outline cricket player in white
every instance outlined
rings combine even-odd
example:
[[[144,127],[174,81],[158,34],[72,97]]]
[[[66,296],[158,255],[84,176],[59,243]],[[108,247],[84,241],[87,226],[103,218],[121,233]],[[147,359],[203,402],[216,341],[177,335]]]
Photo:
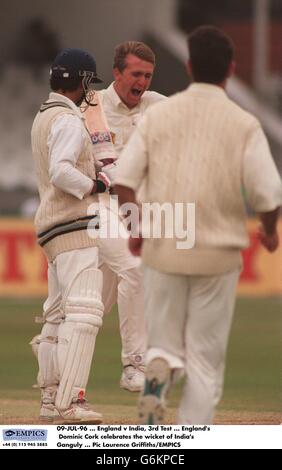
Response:
[[[135,201],[135,194],[141,184],[146,183],[145,201],[149,203],[195,203],[196,220],[195,245],[190,249],[177,249],[177,234],[172,238],[143,238],[130,238],[131,252],[139,255],[141,250],[144,267],[145,312],[148,325],[148,349],[145,386],[139,401],[140,422],[146,424],[163,423],[165,398],[176,370],[184,368],[186,379],[178,414],[178,422],[184,424],[208,424],[213,422],[214,413],[223,391],[225,356],[235,303],[236,287],[241,267],[240,250],[248,246],[243,188],[249,205],[259,214],[262,225],[258,235],[261,242],[270,253],[280,245],[276,226],[282,198],[281,180],[272,158],[266,138],[258,120],[231,101],[225,92],[226,81],[234,69],[232,41],[224,33],[213,27],[197,28],[188,38],[190,56],[189,67],[194,83],[186,90],[149,109],[138,125],[120,159],[115,189],[122,203]],[[185,230],[191,222],[186,220]]]
[[[38,380],[41,391],[40,420],[51,422],[55,419],[62,422],[83,423],[98,423],[102,421],[102,415],[94,411],[86,404],[85,395],[96,338],[102,323],[103,312],[102,293],[102,274],[98,267],[98,254],[97,241],[88,237],[88,223],[98,218],[96,214],[89,214],[88,208],[93,202],[98,201],[98,193],[106,191],[109,181],[103,173],[96,174],[93,155],[93,146],[85,124],[85,120],[79,109],[81,102],[88,99],[90,83],[100,82],[97,76],[95,59],[88,53],[80,49],[64,49],[55,59],[51,67],[50,80],[51,92],[48,99],[41,107],[35,118],[32,129],[32,147],[36,170],[40,199],[40,203],[35,219],[35,224],[38,240],[48,259],[48,298],[44,304],[42,320],[44,324],[41,333],[37,339],[39,370]]]
[[[132,256],[128,249],[126,238],[100,238],[99,243],[100,268],[103,273],[103,302],[107,313],[117,301],[118,307],[122,348],[122,357],[123,370],[120,382],[121,387],[133,392],[139,391],[143,388],[144,380],[144,357],[146,350],[146,333],[144,317],[143,294],[143,285],[140,267],[140,260]],[[148,91],[153,75],[155,64],[155,57],[153,51],[143,43],[139,42],[129,41],[116,46],[113,70],[115,80],[107,89],[96,92],[106,117],[107,124],[111,133],[117,156],[119,156],[135,127],[140,117],[149,106],[165,98],[164,96],[152,91]],[[102,170],[112,179],[114,179],[115,167],[119,162],[115,159],[110,160],[97,157],[103,165]],[[109,217],[117,219],[117,224],[121,223],[116,213],[110,210],[110,195],[105,193],[99,197],[100,203],[104,205]],[[86,120],[90,123],[89,128],[91,134],[91,117],[95,127],[95,114],[97,109],[89,107],[86,112]],[[95,149],[96,141],[94,137],[93,141]]]

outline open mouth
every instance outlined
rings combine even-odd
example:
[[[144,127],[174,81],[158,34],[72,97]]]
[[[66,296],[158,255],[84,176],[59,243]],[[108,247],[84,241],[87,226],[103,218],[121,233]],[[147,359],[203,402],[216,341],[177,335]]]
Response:
[[[131,88],[131,93],[135,96],[137,97],[141,95],[142,94],[142,90],[141,90],[134,88],[132,90]]]

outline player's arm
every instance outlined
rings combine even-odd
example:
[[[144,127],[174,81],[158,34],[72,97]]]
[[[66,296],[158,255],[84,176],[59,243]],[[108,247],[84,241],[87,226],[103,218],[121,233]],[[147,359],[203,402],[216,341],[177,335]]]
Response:
[[[121,205],[129,203],[138,205],[137,204],[134,190],[128,187],[118,184],[114,186],[114,193],[118,195],[119,200],[119,204]],[[143,242],[143,239],[141,233],[139,236],[129,237],[128,245],[129,249],[134,256],[140,256]],[[128,228],[131,232],[135,233],[139,231],[140,221],[140,212],[139,217],[137,221],[138,227],[132,227],[133,219]]]
[[[243,163],[243,181],[246,192],[247,199],[250,205],[257,213],[262,223],[258,232],[258,237],[267,250],[271,252],[277,249],[279,243],[279,239],[276,227],[282,201],[282,186],[281,179],[277,170],[270,151],[267,140],[262,129],[259,125],[258,127],[254,129],[249,138],[245,151]]]
[[[133,197],[131,192],[126,190],[120,192],[121,187],[133,190],[134,194],[138,190],[142,183],[146,179],[147,173],[148,160],[147,145],[143,136],[146,135],[146,118],[144,115],[135,131],[132,134],[129,140],[119,158],[115,183],[114,190],[120,197],[120,204],[127,202],[132,202]],[[128,197],[131,200],[127,200]]]
[[[118,195],[120,205],[127,204],[125,203],[137,204],[136,197],[136,192],[146,177],[147,171],[147,153],[146,144],[142,136],[142,133],[138,127],[130,138],[120,157],[114,188],[114,192]],[[142,235],[135,237],[129,237],[129,249],[134,256],[140,256],[143,242]],[[131,232],[136,233],[136,227],[131,227]],[[138,222],[138,228],[140,225],[140,216]]]
[[[76,116],[66,114],[57,118],[53,123],[48,140],[49,154],[49,174],[51,183],[59,189],[80,199],[95,192],[104,192],[108,186],[104,178],[97,178],[102,179],[102,183],[98,183],[82,173],[76,167],[77,162],[82,148],[84,144],[84,136],[80,124]]]

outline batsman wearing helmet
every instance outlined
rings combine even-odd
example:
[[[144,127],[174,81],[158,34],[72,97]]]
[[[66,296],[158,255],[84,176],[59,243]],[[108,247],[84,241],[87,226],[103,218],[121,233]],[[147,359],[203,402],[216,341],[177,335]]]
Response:
[[[89,205],[97,200],[97,194],[106,191],[109,181],[103,173],[96,174],[93,156],[93,146],[85,124],[85,120],[79,108],[83,100],[89,105],[90,99],[90,84],[102,81],[97,76],[95,59],[87,52],[80,49],[64,49],[55,59],[50,70],[50,86],[52,90],[46,102],[42,104],[35,118],[31,132],[32,148],[36,169],[40,203],[35,219],[35,225],[39,244],[43,249],[48,259],[48,298],[44,304],[43,320],[44,324],[39,339],[38,353],[39,369],[39,383],[41,390],[41,400],[40,419],[48,421],[59,420],[63,422],[100,423],[103,416],[89,408],[84,398],[97,334],[102,324],[103,304],[101,300],[102,284],[102,274],[98,268],[98,251],[96,239],[88,237],[87,228],[90,220],[98,225],[98,213],[89,214]]]

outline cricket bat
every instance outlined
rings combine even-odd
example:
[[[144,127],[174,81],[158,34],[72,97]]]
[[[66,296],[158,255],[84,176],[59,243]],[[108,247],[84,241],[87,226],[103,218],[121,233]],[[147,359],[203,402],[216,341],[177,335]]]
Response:
[[[104,167],[116,161],[117,157],[109,128],[103,108],[99,94],[99,92],[95,92],[93,103],[96,106],[88,106],[84,114],[86,118],[86,123],[88,130],[90,134],[94,149],[95,160],[102,163]]]

